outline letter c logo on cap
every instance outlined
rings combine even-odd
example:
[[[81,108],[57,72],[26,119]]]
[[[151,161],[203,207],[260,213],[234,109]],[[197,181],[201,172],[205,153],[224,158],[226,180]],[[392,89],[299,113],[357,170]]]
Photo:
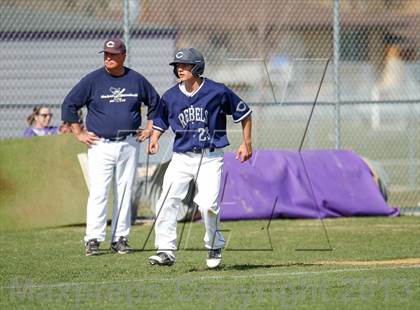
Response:
[[[183,52],[179,52],[174,56],[179,59],[183,57],[184,53],[183,55]]]

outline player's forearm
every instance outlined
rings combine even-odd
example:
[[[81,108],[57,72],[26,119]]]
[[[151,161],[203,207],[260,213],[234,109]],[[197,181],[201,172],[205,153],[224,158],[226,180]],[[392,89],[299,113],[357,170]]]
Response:
[[[158,130],[154,129],[153,130],[153,131],[151,139],[155,141],[158,141],[160,137],[162,134],[162,132]]]
[[[245,119],[241,121],[243,132],[243,142],[247,145],[251,145],[252,141],[251,133],[252,131],[252,121],[251,116],[250,116]]]
[[[153,120],[148,120],[146,124],[146,130],[154,131],[153,130]]]

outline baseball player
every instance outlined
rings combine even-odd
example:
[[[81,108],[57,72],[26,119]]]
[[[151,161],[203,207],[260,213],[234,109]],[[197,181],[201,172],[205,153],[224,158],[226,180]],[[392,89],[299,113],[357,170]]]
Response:
[[[85,239],[85,252],[87,256],[98,255],[100,242],[105,241],[105,234],[107,215],[107,200],[110,182],[114,179],[114,196],[112,218],[112,234],[111,247],[112,251],[124,254],[131,251],[128,241],[131,221],[130,216],[130,204],[132,188],[136,170],[139,148],[139,141],[143,141],[150,136],[153,130],[152,119],[159,102],[159,96],[151,84],[139,73],[124,66],[126,55],[126,46],[119,38],[111,38],[105,41],[103,50],[104,56],[104,66],[86,75],[66,96],[62,105],[62,120],[71,123],[71,130],[79,141],[88,145],[89,187],[90,191],[87,206],[87,222]],[[146,130],[139,130],[141,123],[141,106],[143,102],[148,108],[147,116],[148,120]],[[83,106],[87,106],[86,127],[82,129],[77,111]]]
[[[174,67],[174,74],[180,79],[180,83],[171,88],[162,96],[153,125],[153,132],[149,147],[149,154],[155,154],[159,148],[158,139],[170,126],[175,134],[172,159],[166,171],[163,183],[163,191],[157,204],[156,211],[157,217],[155,225],[155,245],[158,253],[148,258],[151,265],[172,265],[175,261],[176,239],[176,219],[179,205],[187,193],[190,181],[194,179],[196,183],[197,193],[193,200],[198,204],[205,226],[204,244],[208,252],[206,260],[208,268],[215,268],[219,266],[222,258],[221,251],[225,243],[223,235],[218,229],[220,218],[218,199],[223,163],[223,147],[229,145],[226,133],[226,115],[232,115],[235,122],[241,122],[243,131],[243,142],[237,150],[237,158],[244,162],[252,156],[251,135],[251,111],[247,104],[232,91],[223,84],[215,82],[202,76],[205,66],[204,58],[200,52],[193,48],[183,48],[176,52],[174,59],[170,64]]]

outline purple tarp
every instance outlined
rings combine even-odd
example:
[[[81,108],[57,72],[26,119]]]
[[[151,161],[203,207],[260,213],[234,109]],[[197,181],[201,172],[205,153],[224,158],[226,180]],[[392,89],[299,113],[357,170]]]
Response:
[[[315,218],[361,216],[399,216],[399,209],[388,206],[373,179],[369,167],[358,155],[351,151],[341,150],[313,150],[301,152],[303,162],[297,151],[280,151],[260,150],[254,152],[251,160],[242,164],[235,158],[235,154],[230,152],[225,154],[221,190],[221,220],[256,219],[269,219],[273,211],[273,218]]]

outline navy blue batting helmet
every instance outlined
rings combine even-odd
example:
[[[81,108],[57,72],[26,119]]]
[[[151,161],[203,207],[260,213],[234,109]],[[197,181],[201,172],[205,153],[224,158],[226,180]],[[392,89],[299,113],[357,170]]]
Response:
[[[174,60],[169,64],[173,66],[174,66],[174,70],[173,70],[176,77],[179,77],[177,71],[176,64],[180,63],[185,64],[190,64],[194,65],[193,69],[191,71],[193,75],[198,77],[202,75],[204,73],[205,65],[205,61],[203,56],[197,49],[193,48],[182,48],[175,53]]]

